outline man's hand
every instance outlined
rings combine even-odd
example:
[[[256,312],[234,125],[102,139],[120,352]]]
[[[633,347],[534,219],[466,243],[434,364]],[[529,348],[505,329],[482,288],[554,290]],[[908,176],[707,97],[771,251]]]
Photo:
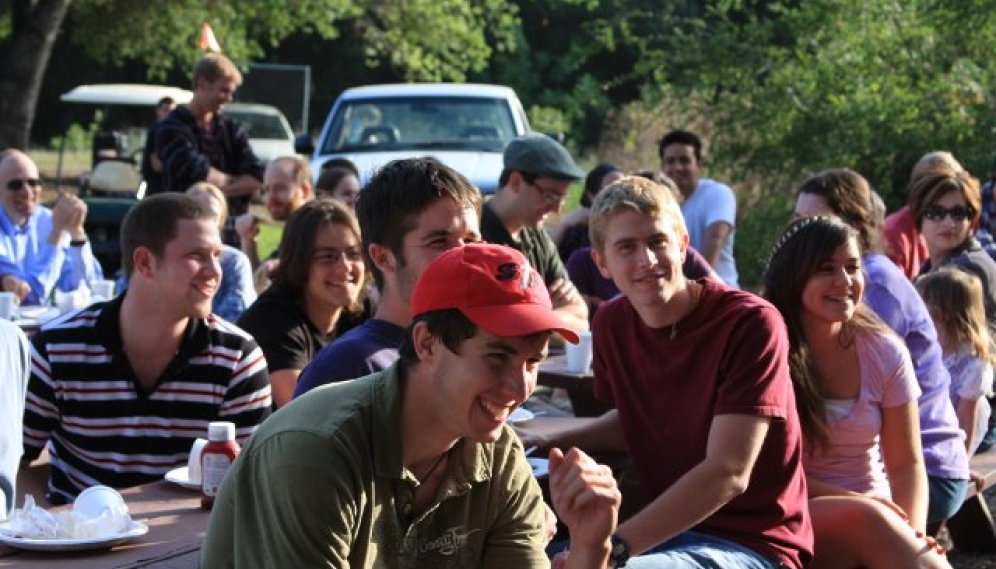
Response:
[[[616,528],[621,496],[610,468],[598,464],[583,452],[573,447],[565,456],[560,449],[553,448],[549,456],[550,488],[554,509],[569,528],[572,552],[607,550],[610,536]]]
[[[5,292],[12,292],[17,296],[19,302],[24,302],[25,298],[30,294],[31,290],[30,286],[27,282],[20,279],[14,275],[4,275],[2,278],[2,290]]]
[[[259,233],[259,229],[260,221],[258,217],[251,213],[246,213],[237,217],[235,223],[235,228],[240,240],[244,244],[253,242]]]
[[[83,226],[87,211],[86,204],[76,196],[62,192],[52,208],[52,228],[49,237],[49,244],[59,244],[65,231],[69,231],[73,240],[82,240],[86,238]]]

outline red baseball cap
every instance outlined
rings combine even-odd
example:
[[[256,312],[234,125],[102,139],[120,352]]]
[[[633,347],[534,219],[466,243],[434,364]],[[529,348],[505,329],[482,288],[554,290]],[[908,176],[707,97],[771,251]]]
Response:
[[[553,311],[549,294],[541,277],[519,251],[507,246],[483,243],[476,243],[451,249],[439,256],[427,267],[418,280],[411,297],[412,316],[436,310],[457,309],[477,326],[491,334],[504,337],[526,336],[549,330],[556,331],[566,340],[574,344],[579,343],[579,337]]]

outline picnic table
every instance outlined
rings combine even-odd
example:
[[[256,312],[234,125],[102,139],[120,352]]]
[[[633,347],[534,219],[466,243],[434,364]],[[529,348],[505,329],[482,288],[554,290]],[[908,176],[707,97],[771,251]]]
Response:
[[[28,551],[0,544],[0,568],[15,567],[19,569],[131,569],[144,568],[167,569],[196,569],[210,513],[200,508],[200,497],[199,493],[162,481],[121,490],[133,519],[147,525],[149,530],[147,534],[109,549],[58,552],[52,551]],[[47,455],[43,455],[28,468],[22,468],[18,475],[17,488],[17,506],[22,506],[24,494],[32,494],[40,505],[45,506],[44,496],[48,475]],[[70,507],[62,506],[54,510]]]

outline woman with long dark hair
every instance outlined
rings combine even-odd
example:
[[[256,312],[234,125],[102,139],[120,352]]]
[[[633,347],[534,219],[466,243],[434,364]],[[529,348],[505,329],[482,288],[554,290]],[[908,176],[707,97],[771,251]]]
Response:
[[[805,443],[804,468],[807,477],[816,551],[811,568],[950,567],[938,548],[924,546],[927,503],[927,479],[923,461],[917,413],[918,388],[910,356],[900,340],[862,302],[864,279],[858,238],[853,229],[836,217],[816,216],[798,219],[787,227],[775,245],[764,278],[764,295],[781,313],[789,330],[791,374]]]

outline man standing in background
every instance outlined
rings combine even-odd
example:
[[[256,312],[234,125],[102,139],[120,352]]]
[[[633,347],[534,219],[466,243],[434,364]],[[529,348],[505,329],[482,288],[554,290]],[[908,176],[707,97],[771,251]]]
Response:
[[[659,142],[659,152],[663,173],[674,181],[682,194],[681,210],[686,224],[691,246],[702,254],[727,285],[738,288],[738,274],[733,252],[736,221],[736,196],[730,187],[714,180],[699,177],[703,167],[701,139],[693,133],[681,130],[674,130],[667,133]]]
[[[234,94],[241,82],[241,74],[235,65],[223,55],[211,53],[206,55],[195,65],[193,75],[193,97],[187,105],[176,108],[157,128],[156,143],[163,166],[163,182],[165,191],[182,192],[197,182],[206,181],[220,188],[228,199],[229,215],[222,238],[226,244],[239,247],[239,240],[233,221],[247,211],[251,197],[262,188],[263,165],[253,152],[244,131],[232,120],[222,114],[224,105],[232,101]]]

